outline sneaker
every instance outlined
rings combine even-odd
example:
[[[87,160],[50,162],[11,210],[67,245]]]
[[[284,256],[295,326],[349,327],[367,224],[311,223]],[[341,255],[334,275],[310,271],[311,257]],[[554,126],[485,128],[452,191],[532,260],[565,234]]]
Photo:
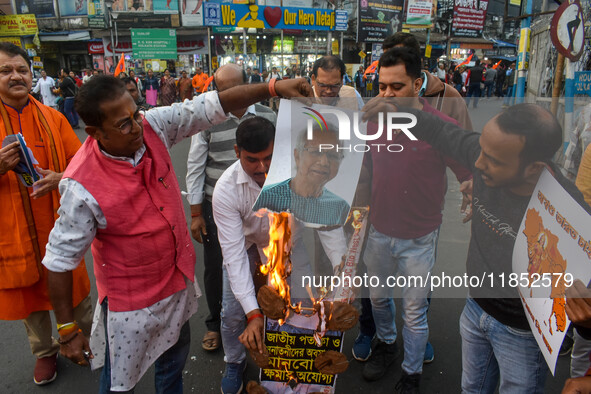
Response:
[[[57,375],[57,366],[56,362],[57,356],[57,352],[55,355],[48,357],[38,358],[35,365],[34,374],[34,383],[38,385],[45,385],[52,382],[56,379]]]
[[[432,363],[434,359],[434,351],[433,347],[430,342],[427,342],[427,343],[424,355],[424,359],[423,363],[426,364]]]
[[[419,394],[419,389],[421,374],[412,374],[410,375],[403,371],[401,379],[398,382],[395,387],[398,394]]]
[[[243,375],[246,368],[246,359],[239,363],[226,363],[226,369],[221,382],[221,392],[224,394],[238,394],[242,392],[243,386]]]
[[[369,360],[365,365],[363,372],[363,377],[369,381],[374,381],[379,379],[385,375],[390,365],[392,365],[398,354],[397,343],[390,344],[380,341],[379,340],[373,351],[372,357]]]
[[[359,333],[359,334],[354,343],[352,350],[352,354],[355,359],[362,362],[367,361],[372,353],[371,346],[373,337]]]

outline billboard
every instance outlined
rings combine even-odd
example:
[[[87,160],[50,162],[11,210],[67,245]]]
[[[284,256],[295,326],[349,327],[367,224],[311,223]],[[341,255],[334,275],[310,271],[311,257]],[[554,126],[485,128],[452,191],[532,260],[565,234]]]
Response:
[[[453,19],[451,32],[452,36],[461,37],[468,37],[477,38],[482,37],[488,6],[488,0],[481,0],[478,2],[471,0],[455,0],[454,3]]]
[[[387,37],[400,30],[401,24],[402,11],[404,6],[404,0],[360,0],[358,10],[358,21],[357,42],[381,42]]]

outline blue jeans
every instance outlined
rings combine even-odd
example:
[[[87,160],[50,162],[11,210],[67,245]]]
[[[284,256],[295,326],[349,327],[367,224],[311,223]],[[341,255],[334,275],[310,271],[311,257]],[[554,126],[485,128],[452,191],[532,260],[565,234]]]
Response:
[[[500,383],[499,392],[505,394],[530,394],[543,393],[545,381],[548,370],[545,360],[531,331],[520,330],[502,324],[486,313],[482,309],[473,299],[468,298],[460,319],[460,331],[462,339],[462,393],[494,393],[500,376]]]
[[[474,103],[473,108],[477,108],[479,99],[482,93],[480,86],[480,82],[475,82],[477,83],[470,83],[467,94],[466,99],[466,106],[469,107],[471,97],[474,96]]]
[[[485,90],[485,96],[489,98],[491,97],[494,89],[493,81],[488,81],[490,82],[484,82]]]
[[[65,115],[68,121],[72,127],[77,127],[79,122],[77,114],[74,109],[74,97],[68,97],[64,99],[64,109]]]
[[[513,94],[514,86],[508,86],[506,95],[504,99],[503,105],[513,105],[514,101]]]
[[[224,359],[226,363],[241,363],[246,357],[246,353],[244,345],[238,339],[246,327],[246,321],[245,312],[240,303],[234,295],[227,272],[226,266],[223,266],[223,288],[221,318],[221,331],[222,343],[225,355]],[[266,284],[266,276],[263,276],[258,269],[257,264],[260,260],[256,246],[254,245],[247,251],[249,259],[251,273],[253,276],[253,282],[255,286],[255,294],[260,286]]]
[[[364,261],[367,267],[368,275],[380,277],[380,286],[370,288],[370,295],[377,336],[379,340],[390,344],[395,342],[397,335],[397,330],[395,321],[396,309],[392,298],[394,289],[384,282],[389,277],[397,274],[400,279],[407,278],[407,285],[402,288],[403,327],[404,357],[402,368],[407,374],[414,374],[422,372],[424,354],[429,334],[427,317],[429,290],[430,285],[426,280],[434,267],[438,229],[422,237],[408,240],[390,237],[377,231],[372,224],[370,231],[364,255]],[[422,278],[423,283],[411,283],[411,277]],[[404,285],[399,281],[400,286]]]
[[[183,394],[183,384],[182,373],[190,348],[190,331],[189,320],[181,328],[178,341],[158,358],[155,363],[155,392],[159,394]],[[107,342],[105,357],[105,362],[100,379],[99,394],[115,393],[119,394],[123,392],[110,391],[111,373],[109,347]],[[107,299],[101,305],[104,311],[105,338],[109,338],[107,330]],[[126,393],[134,393],[133,389]]]

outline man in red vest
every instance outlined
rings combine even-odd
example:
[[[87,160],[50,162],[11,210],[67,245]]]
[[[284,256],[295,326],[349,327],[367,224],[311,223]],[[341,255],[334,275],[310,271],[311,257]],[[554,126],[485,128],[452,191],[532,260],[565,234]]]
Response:
[[[179,188],[168,149],[181,140],[226,120],[228,112],[274,96],[311,96],[312,90],[304,80],[278,81],[274,84],[241,85],[222,92],[209,92],[193,99],[141,113],[121,80],[110,76],[100,76],[92,79],[79,90],[75,108],[86,124],[86,131],[90,136],[71,162],[60,185],[62,200],[60,217],[50,235],[47,253],[43,263],[49,270],[48,283],[57,321],[61,324],[73,321],[71,302],[72,272],[91,243],[98,291],[96,322],[90,342],[76,330],[60,337],[61,353],[80,365],[87,365],[90,359],[93,369],[104,365],[99,393],[132,390],[148,368],[155,362],[157,392],[182,392],[182,372],[190,346],[190,332],[188,320],[197,310],[197,301],[200,291],[194,279],[195,255],[187,227]]]

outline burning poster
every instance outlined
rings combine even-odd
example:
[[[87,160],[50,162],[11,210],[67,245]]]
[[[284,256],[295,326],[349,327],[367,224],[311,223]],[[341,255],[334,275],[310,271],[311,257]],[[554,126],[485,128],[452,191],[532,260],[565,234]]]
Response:
[[[267,318],[265,333],[265,354],[251,353],[252,357],[261,369],[260,378],[262,386],[270,393],[306,393],[311,392],[334,393],[337,374],[344,372],[348,366],[348,360],[341,351],[345,331],[350,329],[358,322],[358,311],[349,303],[354,297],[352,280],[344,280],[337,285],[318,289],[306,284],[306,296],[294,297],[291,292],[298,287],[296,279],[291,277],[297,265],[297,244],[293,244],[293,232],[297,232],[297,220],[286,213],[271,213],[270,238],[269,246],[264,250],[268,263],[261,267],[261,271],[268,275],[268,285],[260,289],[256,299]],[[342,258],[341,263],[335,270],[335,277],[352,278],[355,274],[367,225],[368,208],[353,208],[345,226],[350,234],[348,249]]]
[[[584,284],[588,284],[591,278],[591,242],[590,216],[560,185],[546,169],[539,180],[535,189],[520,227],[513,251],[513,272],[503,280],[505,286],[517,287],[532,331],[551,371],[554,373],[560,347],[570,323],[565,310],[566,301],[565,290],[573,284],[575,279],[580,279]]]
[[[355,192],[362,162],[364,150],[357,148],[361,146],[358,134],[365,134],[365,124],[359,124],[360,115],[347,110],[325,105],[317,105],[307,106],[299,102],[282,100],[279,109],[272,163],[264,186],[253,208],[256,211],[263,209],[274,212],[290,212],[297,219],[307,226],[316,228],[342,226],[349,215],[350,208]]]

